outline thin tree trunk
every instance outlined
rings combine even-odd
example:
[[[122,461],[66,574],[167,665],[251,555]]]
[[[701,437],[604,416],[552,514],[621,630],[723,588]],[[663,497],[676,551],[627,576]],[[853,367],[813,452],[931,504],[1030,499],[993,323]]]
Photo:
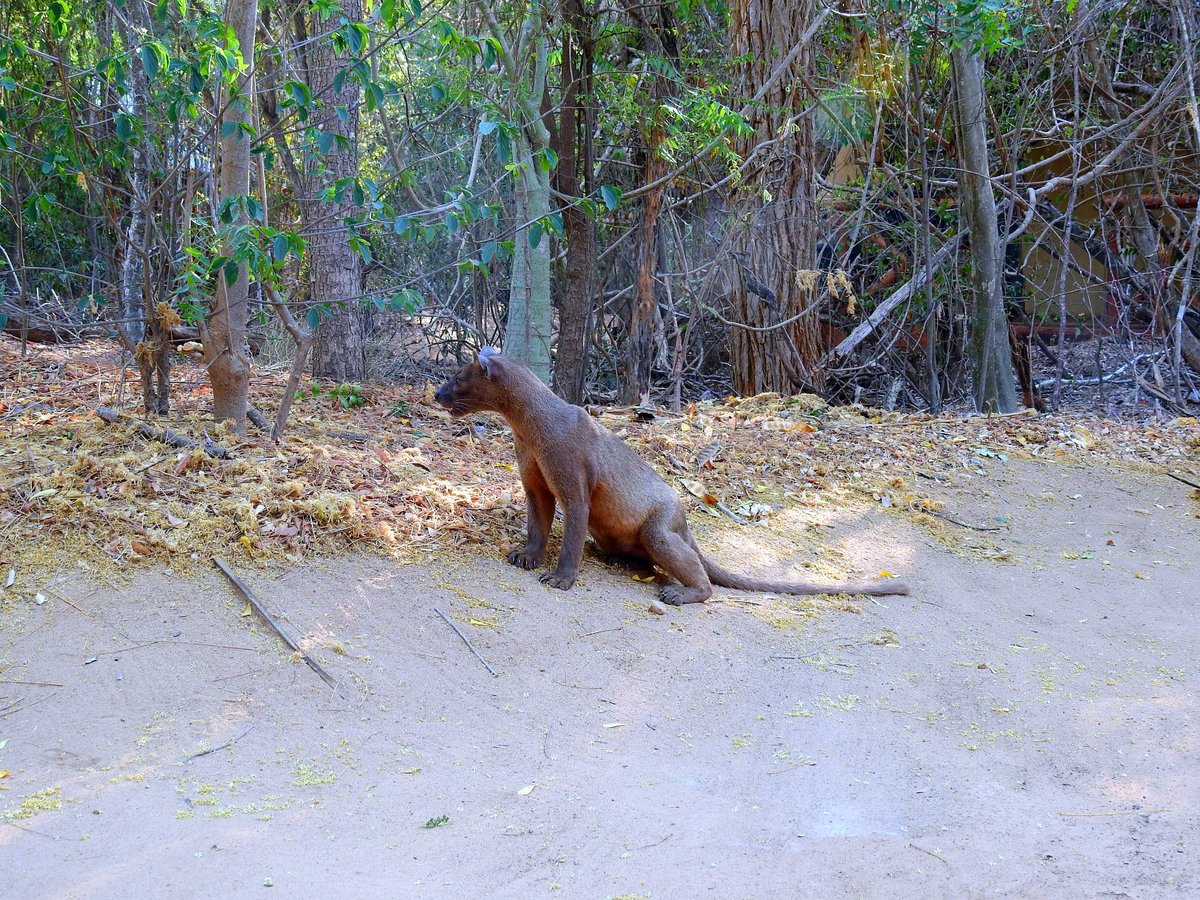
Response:
[[[1003,272],[1004,248],[999,237],[996,206],[990,181],[984,101],[984,72],[982,58],[960,45],[952,53],[959,158],[962,168],[959,179],[963,218],[971,241],[973,302],[971,306],[971,351],[973,359],[973,393],[977,410],[983,412],[1011,412],[1017,409],[1017,396],[1003,295]]]
[[[120,271],[120,333],[139,370],[145,413],[164,415],[169,412],[169,345],[160,322],[147,265],[153,240],[150,205],[152,168],[150,134],[133,143],[129,182],[129,218],[123,234],[124,254]],[[133,116],[149,122],[150,85],[140,61],[134,61],[129,71],[131,112]],[[122,38],[128,47],[134,47],[141,36],[134,23],[143,31],[150,31],[150,22],[144,6],[133,6],[121,23]]]
[[[620,396],[620,402],[625,405],[637,404],[648,395],[654,350],[654,333],[658,308],[657,270],[659,257],[658,236],[664,185],[656,184],[666,172],[666,163],[659,151],[666,134],[656,119],[650,124],[646,142],[643,182],[647,189],[642,198],[642,215],[640,228],[639,261],[631,306]]]
[[[213,391],[213,414],[217,421],[231,421],[237,434],[245,434],[251,364],[246,341],[247,325],[248,270],[245,264],[240,264],[236,279],[231,284],[223,272],[218,276],[214,300],[206,322],[204,351]],[[232,99],[225,112],[224,121],[253,126],[251,99],[243,95],[248,89],[254,62],[255,25],[257,17],[257,0],[228,0],[226,20],[237,39],[244,66],[236,84],[240,96]],[[219,202],[238,196],[245,196],[249,193],[250,140],[240,127],[227,129],[219,144],[220,175]],[[235,222],[243,225],[247,220],[242,211]]]

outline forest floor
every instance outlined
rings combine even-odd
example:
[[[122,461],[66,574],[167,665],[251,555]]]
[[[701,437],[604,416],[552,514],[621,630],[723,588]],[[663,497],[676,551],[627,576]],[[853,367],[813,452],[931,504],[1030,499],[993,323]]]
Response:
[[[596,412],[688,496],[699,543],[728,567],[780,578],[905,578],[911,597],[798,599],[722,591],[707,605],[652,614],[653,586],[589,558],[574,590],[559,593],[501,561],[524,519],[509,435],[495,420],[449,422],[418,388],[370,389],[366,408],[344,409],[337,395],[306,389],[284,443],[235,438],[203,422],[204,378],[181,365],[172,430],[229,447],[232,459],[147,438],[133,418],[109,425],[93,412],[121,398],[110,352],[41,350],[31,365],[0,340],[0,815],[4,888],[14,897],[242,896],[277,887],[299,896],[833,897],[1194,896],[1200,892],[1200,631],[1195,612],[1200,559],[1200,495],[1178,479],[1199,483],[1200,425],[1188,417],[1131,422],[1047,416],[938,418],[826,407],[815,398],[757,398],[700,404],[679,415]],[[338,694],[286,648],[211,563],[220,553],[338,684]],[[282,381],[267,376],[254,387],[264,408]]]
[[[246,579],[344,689],[342,700],[242,606],[220,574],[182,576],[153,566],[115,585],[73,572],[51,579],[41,601],[9,605],[0,635],[0,850],[10,897],[248,896],[272,886],[295,896],[840,897],[1197,896],[1200,858],[1200,631],[1196,617],[1200,522],[1186,487],[1163,477],[1070,462],[1011,462],[937,490],[962,521],[1007,520],[994,560],[947,545],[924,529],[865,502],[826,514],[828,547],[871,572],[884,564],[914,585],[912,597],[853,603],[844,598],[801,602],[725,591],[707,605],[649,614],[652,587],[590,560],[572,592],[553,591],[489,553],[439,553],[406,564],[367,553],[247,574]],[[770,529],[702,528],[700,541],[728,564],[780,576],[801,550],[785,522]],[[453,618],[497,675],[491,675],[434,609]]]

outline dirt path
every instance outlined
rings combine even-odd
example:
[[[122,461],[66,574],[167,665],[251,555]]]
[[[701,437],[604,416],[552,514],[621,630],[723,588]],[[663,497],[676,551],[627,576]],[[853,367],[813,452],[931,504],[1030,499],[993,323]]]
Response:
[[[7,897],[261,896],[269,887],[299,897],[755,897],[1196,896],[1200,894],[1197,570],[1200,522],[1182,484],[1103,469],[989,462],[988,475],[932,486],[951,517],[1000,532],[946,526],[949,543],[883,509],[823,514],[822,536],[869,576],[887,567],[915,585],[913,597],[861,603],[861,613],[734,594],[766,604],[716,603],[653,617],[644,608],[652,588],[589,562],[581,586],[564,595],[493,559],[406,567],[365,557],[247,579],[346,687],[343,702],[243,610],[219,577],[185,582],[159,571],[120,589],[90,587],[74,576],[45,577],[44,603],[7,597],[0,634],[0,817],[0,877]],[[770,527],[701,536],[725,563],[783,573],[811,555],[804,523],[782,516]],[[448,613],[500,675],[493,679],[432,608]]]

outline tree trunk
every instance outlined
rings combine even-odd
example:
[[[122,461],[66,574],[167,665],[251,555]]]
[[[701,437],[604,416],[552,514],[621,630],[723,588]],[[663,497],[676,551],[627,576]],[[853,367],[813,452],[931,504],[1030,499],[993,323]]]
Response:
[[[305,154],[303,199],[301,205],[307,242],[307,265],[312,303],[329,303],[333,312],[317,329],[312,350],[313,376],[340,381],[361,381],[365,374],[365,321],[361,303],[363,288],[363,261],[358,251],[348,242],[352,234],[345,221],[360,214],[349,186],[335,199],[323,200],[324,189],[341,179],[356,179],[359,168],[359,83],[352,78],[344,77],[341,91],[334,91],[334,80],[343,64],[328,34],[315,39],[304,56],[305,75],[312,94],[321,104],[310,119],[313,127],[326,134],[344,138],[322,154],[315,147]],[[361,0],[341,0],[339,15],[351,23],[362,20]],[[322,21],[314,12],[308,31],[313,37],[331,29],[333,20]]]
[[[959,159],[962,169],[959,180],[963,221],[970,238],[972,263],[971,278],[973,295],[970,316],[972,330],[970,344],[973,366],[973,392],[976,408],[982,412],[1013,412],[1018,405],[1004,305],[1003,276],[1004,248],[999,237],[996,207],[990,181],[984,99],[984,71],[982,58],[961,45],[952,50],[955,113]]]
[[[651,60],[655,60],[648,107],[641,135],[644,148],[641,222],[639,231],[638,264],[628,322],[628,333],[621,370],[620,401],[630,406],[648,397],[656,347],[656,330],[661,336],[662,326],[659,311],[660,231],[659,221],[666,185],[658,182],[668,173],[662,147],[666,139],[663,105],[674,93],[670,82],[663,71],[669,66],[678,71],[679,57],[673,12],[669,4],[647,7],[633,0],[622,0],[625,11],[637,25],[640,39],[638,45]]]
[[[240,264],[235,282],[231,284],[222,271],[218,276],[215,295],[206,323],[204,352],[213,392],[213,414],[217,422],[231,420],[238,435],[245,434],[251,364],[247,344],[247,303],[249,279],[246,264]],[[257,17],[257,0],[228,0],[226,21],[238,41],[243,67],[237,82],[237,95],[228,104],[222,121],[252,127],[253,121],[250,98],[246,97],[254,65],[255,24]],[[231,197],[248,195],[249,190],[250,140],[240,127],[223,130],[219,148],[220,175],[218,205]],[[246,224],[246,217],[242,210],[233,224]]]
[[[654,346],[653,340],[658,308],[657,274],[659,257],[658,232],[664,185],[654,185],[666,172],[666,163],[660,152],[665,133],[654,112],[647,136],[643,172],[644,188],[639,248],[639,260],[630,315],[619,402],[626,405],[638,404],[649,392]]]
[[[119,290],[120,294],[119,333],[137,366],[141,382],[144,409],[147,414],[166,415],[169,411],[170,344],[160,320],[147,263],[150,258],[153,238],[150,203],[153,143],[148,132],[133,144],[129,181],[129,217],[123,233],[123,257],[120,269]],[[140,62],[135,60],[129,71],[131,114],[148,123],[155,121],[149,114],[150,94],[149,80]],[[122,39],[131,51],[152,27],[145,6],[133,6],[127,17],[120,20]]]
[[[550,240],[540,224],[536,225],[540,236],[532,246],[534,224],[550,214],[549,174],[541,166],[525,133],[520,133],[513,141],[514,158],[519,161],[514,198],[514,213],[516,224],[504,345],[505,353],[526,363],[543,382],[550,382],[551,307],[550,302]]]
[[[771,330],[755,331],[734,327],[731,335],[734,388],[742,396],[771,390],[781,393],[822,388],[816,365],[821,355],[815,297],[814,253],[816,238],[813,135],[810,118],[802,114],[805,104],[803,85],[813,66],[812,48],[805,46],[766,90],[747,118],[753,132],[739,143],[739,152],[746,158],[764,141],[775,142],[746,173],[739,208],[744,230],[736,255],[738,271],[731,296],[733,319],[746,325]],[[757,96],[785,54],[800,43],[815,16],[814,0],[739,0],[731,6],[731,55],[738,63],[740,91],[747,98]],[[770,327],[794,319],[783,327]]]
[[[518,165],[514,195],[515,232],[504,346],[505,352],[526,363],[547,384],[550,380],[551,305],[550,288],[550,245],[541,225],[537,226],[538,239],[530,247],[534,222],[550,214],[550,184],[548,168],[542,164],[550,147],[550,133],[544,121],[541,104],[546,84],[548,54],[542,0],[528,0],[517,42],[509,41],[501,28],[495,6],[487,0],[477,0],[499,52],[501,65],[510,85],[515,119],[522,127],[512,141],[513,162]]]
[[[558,134],[559,163],[554,173],[556,190],[566,197],[586,196],[591,192],[594,164],[592,138],[595,103],[592,93],[594,50],[590,21],[581,0],[565,0],[564,7],[566,31],[563,38],[561,68],[564,91]],[[567,246],[565,271],[559,303],[559,332],[553,370],[554,391],[569,403],[582,404],[587,370],[587,347],[591,329],[596,261],[595,227],[592,218],[577,205],[567,205],[562,212]]]

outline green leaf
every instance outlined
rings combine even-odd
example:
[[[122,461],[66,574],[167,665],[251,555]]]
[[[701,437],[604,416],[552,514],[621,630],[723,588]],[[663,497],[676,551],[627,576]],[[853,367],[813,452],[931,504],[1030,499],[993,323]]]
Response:
[[[371,262],[372,256],[369,244],[363,238],[353,235],[348,240],[349,245],[359,253],[364,263],[368,264]]]
[[[280,233],[275,237],[272,247],[272,256],[276,262],[283,262],[286,258],[290,248],[290,243],[285,233]]]
[[[557,166],[559,158],[557,152],[547,146],[538,152],[538,165],[542,172],[549,172]]]
[[[405,289],[398,292],[391,297],[388,303],[388,308],[392,311],[402,311],[410,313],[415,313],[420,311],[424,304],[422,296],[418,293],[410,289]]]
[[[312,105],[312,94],[310,89],[305,83],[295,80],[290,80],[286,83],[285,87],[290,95],[292,101],[297,107],[306,109]]]
[[[362,51],[365,39],[366,29],[361,23],[348,23],[344,29],[344,36],[351,51],[354,55],[359,55]]]
[[[319,152],[323,155],[328,154],[333,148],[336,142],[334,135],[326,131],[322,130],[317,132],[317,144]]]
[[[139,51],[139,56],[148,79],[152,82],[156,79],[159,70],[158,65],[159,62],[158,55],[149,43],[141,47]]]
[[[540,245],[544,232],[544,228],[541,222],[533,222],[529,229],[528,240],[530,248],[535,249]]]
[[[480,259],[484,265],[488,265],[500,249],[500,245],[495,241],[489,241],[482,246],[480,250]]]
[[[619,207],[621,198],[621,190],[615,186],[605,184],[600,189],[601,197],[606,206],[610,211],[614,211]]]
[[[501,163],[506,165],[512,161],[512,148],[511,141],[506,131],[502,127],[497,133],[497,154]]]
[[[64,0],[52,0],[48,8],[51,31],[54,36],[61,38],[66,36],[68,28],[68,21],[71,11],[69,4]]]
[[[383,107],[385,103],[385,95],[383,89],[376,82],[372,82],[367,85],[365,90],[367,102],[366,105],[368,111]]]

